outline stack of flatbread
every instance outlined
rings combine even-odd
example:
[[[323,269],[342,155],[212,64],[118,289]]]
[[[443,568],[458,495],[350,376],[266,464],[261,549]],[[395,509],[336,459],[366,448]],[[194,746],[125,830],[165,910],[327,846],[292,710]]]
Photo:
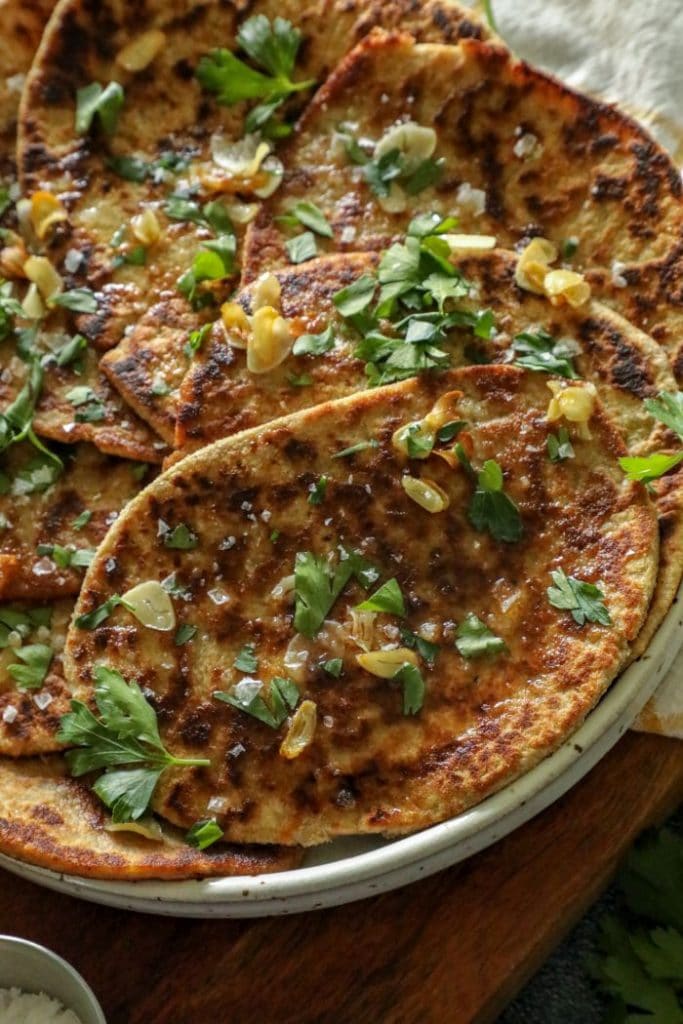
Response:
[[[401,835],[450,818],[534,766],[571,735],[626,666],[645,651],[674,600],[682,572],[683,418],[683,201],[680,175],[663,150],[634,121],[518,61],[481,19],[448,0],[312,0],[290,3],[171,0],[18,2],[0,4],[2,225],[0,272],[0,853],[94,878],[175,878],[257,873],[297,866],[306,847],[351,834]]]

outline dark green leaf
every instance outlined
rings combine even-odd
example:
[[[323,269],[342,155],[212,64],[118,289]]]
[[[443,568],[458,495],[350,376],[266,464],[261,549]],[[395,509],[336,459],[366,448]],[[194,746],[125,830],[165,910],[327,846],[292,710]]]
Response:
[[[40,643],[20,647],[14,652],[23,664],[12,664],[7,668],[7,672],[17,684],[20,689],[36,689],[41,687],[48,673],[53,657],[52,648],[45,644]]]
[[[182,624],[177,631],[174,638],[174,642],[176,646],[182,646],[192,640],[196,635],[198,631],[198,627],[188,624]]]
[[[187,525],[182,523],[163,534],[164,546],[170,549],[186,551],[196,549],[199,543],[199,539],[197,535],[191,531]]]
[[[645,407],[653,416],[672,430],[683,440],[683,392],[678,391],[674,392],[661,392],[656,399],[647,399],[644,403]]]
[[[550,604],[559,609],[571,611],[573,618],[578,625],[582,626],[587,622],[597,623],[606,626],[612,625],[612,621],[604,602],[604,593],[595,585],[567,575],[560,569],[551,572],[551,577],[555,586],[547,588],[547,594]]]
[[[77,90],[76,103],[76,114],[75,127],[78,135],[83,135],[88,133],[96,116],[99,120],[101,125],[106,134],[111,135],[116,129],[120,112],[124,102],[124,89],[116,82],[111,82],[104,88],[96,82]]]
[[[478,476],[477,488],[469,508],[468,516],[475,529],[484,532],[488,531],[496,540],[510,543],[519,541],[523,534],[523,526],[519,510],[513,501],[503,490],[503,475],[500,466],[493,460],[486,460]],[[460,447],[456,445],[456,451]]]
[[[317,246],[315,235],[309,231],[301,234],[285,242],[285,248],[287,252],[291,263],[298,265],[311,259],[317,255]]]
[[[368,275],[364,275],[350,285],[342,289],[335,294],[333,301],[341,316],[347,319],[365,311],[371,305],[377,286],[376,280]]]
[[[119,595],[114,595],[98,606],[90,612],[81,615],[76,618],[74,622],[76,628],[88,630],[93,630],[103,623],[107,619],[114,609],[122,605],[125,606],[125,603]]]
[[[447,443],[455,439],[464,428],[468,425],[466,421],[450,421],[442,425],[438,430],[436,436],[437,441],[441,443]]]
[[[400,627],[400,634],[402,643],[411,650],[416,650],[422,659],[432,668],[441,649],[438,644],[428,641],[418,634],[402,627]]]
[[[357,606],[358,610],[367,611],[384,612],[402,617],[406,614],[403,596],[397,580],[393,578],[381,586],[373,595]]]
[[[323,668],[326,673],[334,678],[338,678],[341,676],[343,669],[343,661],[341,657],[327,660],[323,665]]]
[[[82,512],[72,521],[71,525],[73,529],[79,531],[85,527],[90,521],[92,517],[92,512],[86,509]]]
[[[293,206],[289,212],[301,224],[320,236],[329,238],[333,238],[333,230],[323,212],[314,203],[306,201],[300,201]]]
[[[304,334],[298,337],[294,343],[292,351],[294,356],[309,355],[313,355],[317,356],[322,355],[334,348],[335,344],[335,336],[332,324],[319,334]]]
[[[393,678],[402,684],[403,690],[403,714],[407,716],[417,714],[423,706],[426,688],[424,679],[418,668],[410,663],[406,663],[398,671]]]
[[[379,448],[379,442],[375,439],[370,439],[368,440],[361,441],[356,444],[346,448],[332,455],[333,459],[347,458],[366,450]]]
[[[138,768],[109,771],[101,775],[92,786],[93,791],[110,810],[114,823],[120,823],[138,820],[147,812],[163,768],[142,767]]]
[[[579,375],[573,364],[574,346],[561,339],[556,341],[546,330],[540,329],[536,332],[524,332],[515,336],[513,343],[515,355],[515,365],[528,369],[556,375],[571,379],[578,379]]]
[[[558,432],[557,436],[550,434],[547,439],[547,448],[550,461],[555,463],[576,457],[571,441],[569,433],[566,427],[561,427]]]
[[[497,655],[507,650],[505,642],[497,636],[474,614],[470,612],[457,629],[455,645],[460,654],[467,659],[474,659],[484,656]]]
[[[320,505],[324,502],[328,484],[328,478],[324,475],[313,485],[309,492],[308,503],[312,505]]]
[[[418,194],[422,191],[437,184],[442,179],[445,168],[445,161],[443,158],[438,160],[428,159],[423,160],[401,183],[403,188],[409,195],[413,196]]]
[[[84,288],[79,288],[56,295],[50,300],[50,305],[63,307],[77,313],[93,314],[97,312],[98,308],[98,304],[94,294],[90,289]]]
[[[252,674],[258,670],[258,660],[255,655],[255,645],[251,644],[247,644],[240,650],[233,663],[233,667],[242,672]]]
[[[203,819],[196,822],[186,834],[185,839],[187,844],[199,850],[206,849],[223,838],[224,833],[215,819]]]

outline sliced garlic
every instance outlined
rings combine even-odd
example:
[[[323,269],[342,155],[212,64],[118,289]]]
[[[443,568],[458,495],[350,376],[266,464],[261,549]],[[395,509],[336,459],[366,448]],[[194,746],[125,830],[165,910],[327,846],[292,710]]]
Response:
[[[141,623],[148,628],[159,631],[166,632],[173,630],[176,624],[176,618],[171,598],[158,581],[150,580],[138,584],[121,597],[130,611]]]
[[[278,310],[281,310],[281,286],[277,277],[271,273],[265,273],[258,278],[252,287],[251,298],[251,309],[255,312],[265,306],[271,306]]]
[[[441,236],[448,245],[452,252],[479,252],[490,251],[496,248],[497,240],[495,236],[487,235],[456,234],[445,234]]]
[[[143,33],[124,46],[118,53],[116,57],[116,62],[127,71],[133,73],[138,72],[146,68],[154,59],[163,48],[166,42],[166,36],[164,32],[158,29],[152,29]]]
[[[517,285],[523,289],[538,294],[544,294],[544,283],[545,277],[549,271],[549,265],[558,259],[558,251],[555,245],[547,239],[541,238],[534,238],[525,248],[519,256],[516,267],[515,278]]]
[[[256,134],[249,134],[240,140],[235,140],[220,133],[215,133],[210,139],[210,149],[213,162],[231,178],[250,179],[255,177],[271,151],[270,144],[261,140]]]
[[[286,759],[292,760],[300,756],[313,741],[317,725],[317,706],[313,701],[306,699],[300,704],[293,716],[286,735],[281,744],[279,754]]]
[[[41,320],[45,314],[45,307],[40,295],[37,285],[35,283],[31,283],[24,298],[22,305],[23,310],[27,318],[34,320]]]
[[[45,191],[37,191],[30,199],[30,222],[36,237],[41,241],[47,238],[57,224],[68,220],[68,215],[66,210],[59,200],[52,193]]]
[[[435,441],[434,433],[429,430],[424,420],[409,423],[397,429],[392,436],[392,447],[402,454],[415,459],[425,459],[429,457]],[[426,442],[425,450],[411,454],[409,443],[411,436],[416,442],[422,440]]]
[[[450,504],[450,500],[447,494],[433,481],[426,478],[420,479],[409,476],[402,476],[401,483],[404,490],[409,497],[422,508],[431,513],[436,513],[446,510]]]
[[[249,336],[251,329],[250,321],[242,306],[235,302],[226,302],[221,307],[221,321],[227,340],[234,348],[247,349]]]
[[[423,424],[428,430],[435,433],[437,431],[448,422],[462,419],[459,409],[463,396],[462,391],[452,391],[446,393],[439,398],[430,412],[424,417]]]
[[[278,189],[282,182],[284,175],[284,165],[277,157],[271,156],[263,163],[261,170],[267,177],[266,182],[258,187],[253,188],[253,194],[259,198],[263,199],[268,198]]]
[[[351,624],[349,631],[352,640],[361,648],[366,651],[370,650],[375,642],[375,625],[377,617],[377,613],[367,610],[360,610],[356,608],[351,608],[349,612],[351,620]]]
[[[256,374],[267,373],[281,364],[290,354],[294,340],[288,323],[277,310],[270,306],[265,306],[256,311],[252,319],[252,333],[247,346],[247,366],[250,372]]]
[[[543,284],[545,293],[553,305],[558,306],[566,303],[573,308],[578,308],[590,300],[591,294],[591,287],[582,274],[573,271],[562,269],[547,272]]]
[[[63,280],[51,262],[46,257],[38,256],[30,256],[24,264],[24,272],[27,278],[36,285],[41,296],[48,301],[63,290]]]
[[[139,835],[151,841],[160,842],[164,840],[164,836],[160,825],[154,818],[144,818],[136,821],[120,822],[109,821],[104,824],[104,830],[111,833],[127,832]]]
[[[588,427],[588,423],[595,409],[597,398],[597,391],[594,385],[588,382],[581,385],[564,386],[558,381],[548,381],[547,385],[553,396],[549,404],[547,412],[548,422],[553,423],[563,418],[578,425],[580,438],[590,439],[591,435]]]
[[[376,160],[397,149],[407,160],[410,165],[416,165],[434,155],[437,143],[437,135],[433,128],[420,125],[412,120],[391,127],[376,144],[374,154]]]
[[[0,251],[0,272],[4,277],[15,278],[25,278],[24,265],[28,257],[28,253],[21,239],[17,244],[6,246]]]
[[[156,243],[161,237],[161,227],[155,213],[151,208],[147,208],[140,214],[134,217],[131,222],[132,231],[137,240],[146,246],[150,246]]]
[[[366,652],[356,655],[356,660],[361,667],[373,675],[386,679],[392,678],[406,664],[419,665],[417,654],[409,648],[398,648]]]
[[[409,199],[404,189],[395,181],[390,183],[388,196],[377,197],[377,202],[386,213],[403,213],[408,207]]]
[[[255,218],[258,213],[261,205],[257,203],[248,203],[234,202],[232,203],[226,203],[228,214],[233,222],[237,224],[248,224]]]

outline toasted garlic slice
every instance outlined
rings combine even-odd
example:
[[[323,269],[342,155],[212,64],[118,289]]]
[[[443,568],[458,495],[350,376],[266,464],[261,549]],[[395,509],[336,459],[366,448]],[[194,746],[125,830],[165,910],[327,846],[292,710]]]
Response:
[[[151,246],[159,240],[162,234],[160,225],[157,216],[151,208],[147,208],[143,212],[132,219],[131,225],[133,233],[136,239],[144,245]]]
[[[270,155],[264,162],[261,168],[261,174],[267,176],[264,183],[259,182],[257,187],[253,187],[253,194],[257,197],[263,199],[270,197],[281,185],[284,175],[284,166],[278,158]]]
[[[435,432],[445,424],[450,421],[463,419],[458,408],[463,398],[463,393],[460,391],[452,391],[446,393],[439,398],[430,412],[424,417],[423,424],[430,431]]]
[[[46,257],[36,256],[30,256],[26,261],[23,268],[26,277],[36,285],[42,298],[48,300],[52,298],[63,290],[63,280],[53,265]]]
[[[411,163],[417,164],[431,157],[436,149],[437,141],[437,135],[433,128],[420,125],[412,120],[391,127],[376,144],[374,152],[375,160],[397,149]]]
[[[306,699],[299,706],[293,716],[286,735],[281,744],[279,751],[280,755],[288,760],[292,760],[300,756],[313,741],[317,725],[317,706],[313,701]]]
[[[22,240],[20,238],[16,244],[8,245],[0,250],[0,274],[5,277],[14,278],[25,278],[24,265],[28,257],[28,253]]]
[[[392,678],[405,664],[410,664],[416,667],[419,665],[417,654],[408,648],[399,648],[366,652],[356,655],[356,660],[361,667],[373,675],[386,679]]]
[[[172,631],[177,623],[171,598],[158,581],[150,580],[138,584],[123,595],[122,599],[130,611],[142,624],[148,628],[164,632]]]
[[[47,237],[58,223],[68,221],[67,211],[58,199],[52,193],[40,190],[33,194],[30,201],[30,211],[29,216],[32,228],[37,238],[42,241]]]
[[[538,294],[544,294],[544,283],[545,277],[549,271],[549,265],[558,259],[558,251],[555,245],[547,239],[541,238],[535,238],[527,245],[518,258],[515,275],[515,281],[520,288]]]
[[[108,822],[103,826],[105,831],[113,833],[122,832],[130,832],[141,836],[151,841],[159,842],[163,841],[164,837],[160,824],[154,818],[146,818],[136,821],[122,822],[118,823],[112,821]]]
[[[134,73],[145,69],[154,59],[163,48],[166,42],[166,36],[164,32],[158,29],[151,29],[132,40],[121,49],[116,57],[116,63],[125,70]]]
[[[425,459],[429,457],[435,441],[435,435],[427,427],[425,420],[408,423],[397,429],[392,436],[392,446],[400,453],[408,457],[416,459]],[[411,437],[417,445],[421,441],[426,442],[424,451],[412,449],[412,454],[409,444]]]
[[[251,307],[254,312],[265,306],[271,306],[278,310],[281,310],[281,287],[278,279],[273,273],[265,273],[260,276],[253,285],[251,299]]]
[[[252,333],[247,345],[247,366],[250,372],[257,374],[267,373],[277,367],[289,356],[294,340],[288,323],[273,306],[264,306],[253,314],[251,325]]]
[[[409,200],[406,193],[396,181],[390,183],[388,196],[377,197],[377,201],[384,211],[388,213],[402,213],[407,209]]]
[[[250,179],[254,178],[271,151],[270,145],[252,134],[236,141],[221,133],[216,133],[211,137],[210,144],[211,154],[213,162],[231,178]]]
[[[35,283],[31,283],[23,300],[22,307],[27,318],[35,320],[41,319],[45,314],[45,307],[40,295],[37,285]]]
[[[422,508],[431,513],[437,513],[449,508],[450,500],[447,494],[433,481],[426,478],[420,479],[409,476],[402,476],[401,481],[404,490],[409,497]]]
[[[234,347],[240,349],[247,349],[251,325],[249,319],[242,306],[236,302],[226,302],[221,307],[221,320],[227,340]]]
[[[543,285],[545,293],[553,305],[558,306],[566,303],[573,308],[579,308],[591,299],[591,287],[582,274],[564,269],[556,269],[547,273],[544,279]]]
[[[595,386],[591,383],[587,383],[565,387],[558,381],[548,381],[547,385],[553,396],[549,404],[547,412],[547,420],[552,423],[563,418],[578,425],[579,436],[584,439],[590,439],[591,435],[588,427],[588,423],[595,409],[597,398],[597,392]]]
[[[495,236],[487,235],[458,234],[445,234],[440,236],[445,240],[452,252],[479,252],[490,251],[496,248],[497,240]]]

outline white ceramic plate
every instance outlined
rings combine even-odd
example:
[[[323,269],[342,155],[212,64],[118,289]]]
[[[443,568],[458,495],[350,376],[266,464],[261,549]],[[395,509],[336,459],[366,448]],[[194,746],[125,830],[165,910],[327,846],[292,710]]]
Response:
[[[620,738],[665,676],[683,642],[683,586],[678,598],[645,655],[621,676],[575,734],[541,764],[493,796],[458,817],[408,837],[391,841],[360,839],[338,840],[310,852],[304,865],[295,870],[260,876],[177,882],[122,882],[91,880],[65,875],[0,856],[1,867],[46,887],[98,903],[141,912],[190,917],[257,917],[288,914],[342,904],[401,886],[455,864],[500,839],[547,807],[581,779]]]

